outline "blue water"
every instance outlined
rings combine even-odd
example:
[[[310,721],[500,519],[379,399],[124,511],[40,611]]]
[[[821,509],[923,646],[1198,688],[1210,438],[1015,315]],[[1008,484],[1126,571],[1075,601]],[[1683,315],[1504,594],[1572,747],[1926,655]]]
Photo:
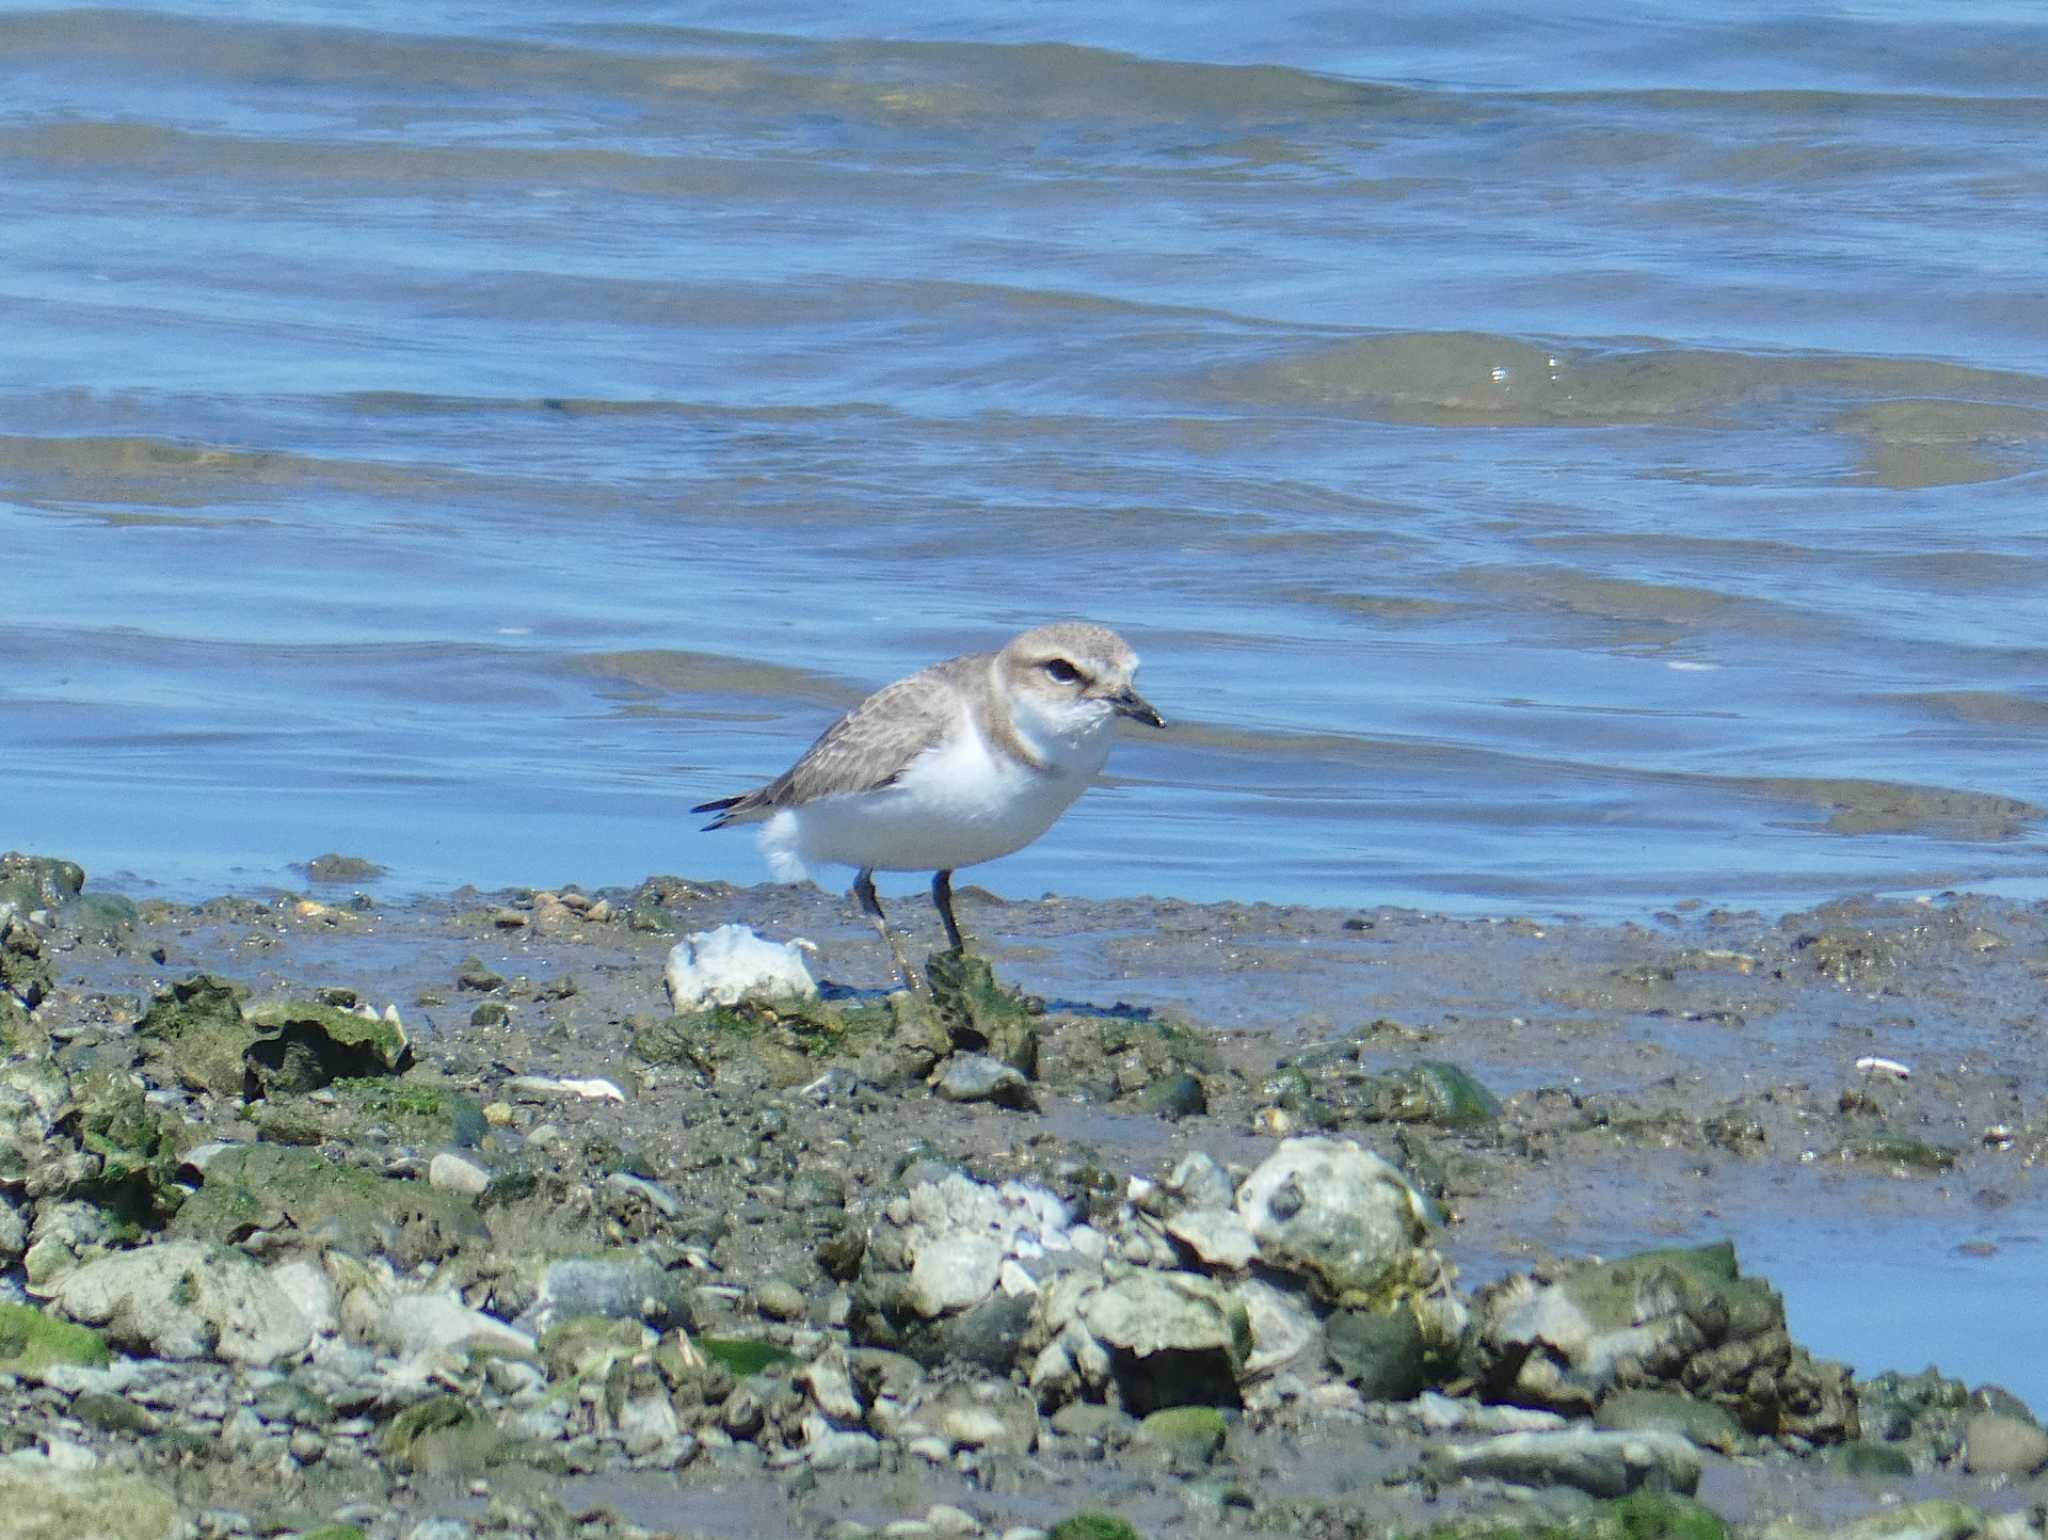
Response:
[[[1625,7],[947,7],[402,5],[0,9],[0,312],[0,730],[9,746],[0,843],[63,853],[128,886],[186,893],[296,881],[291,864],[333,847],[386,863],[389,887],[766,875],[747,840],[696,835],[687,805],[770,777],[864,689],[1055,615],[1088,615],[1127,631],[1174,732],[1122,743],[1106,786],[1033,848],[973,874],[1001,892],[1138,893],[1630,916],[1684,896],[1781,908],[1853,888],[2048,890],[2041,822],[2048,576],[2040,511],[2048,412],[2042,117],[2048,26],[2032,8],[1698,6],[1662,19]]]

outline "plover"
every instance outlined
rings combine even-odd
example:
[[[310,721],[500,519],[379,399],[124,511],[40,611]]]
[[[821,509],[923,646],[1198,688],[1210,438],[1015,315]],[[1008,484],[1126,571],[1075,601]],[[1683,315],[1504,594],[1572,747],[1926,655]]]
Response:
[[[813,863],[856,867],[853,893],[889,948],[903,983],[915,989],[918,980],[884,915],[872,884],[874,871],[933,871],[932,896],[951,949],[963,947],[952,906],[951,873],[1010,853],[1038,838],[1084,791],[1105,764],[1113,719],[1120,716],[1163,728],[1163,718],[1131,686],[1139,658],[1114,631],[1090,623],[1064,622],[1028,630],[995,653],[969,654],[937,664],[874,693],[827,729],[791,769],[763,787],[691,809],[719,814],[706,829],[759,821],[761,846],[778,880],[801,881]]]

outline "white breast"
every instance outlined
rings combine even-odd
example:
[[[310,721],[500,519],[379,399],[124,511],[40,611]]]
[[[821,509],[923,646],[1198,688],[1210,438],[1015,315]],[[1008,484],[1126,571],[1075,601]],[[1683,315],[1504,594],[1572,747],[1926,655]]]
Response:
[[[763,829],[762,846],[781,876],[801,875],[794,866],[821,863],[906,871],[953,870],[1012,853],[1041,835],[1093,780],[1105,761],[1110,738],[1108,717],[1076,734],[1041,736],[1029,721],[1018,724],[1047,762],[1042,770],[1025,765],[982,739],[964,708],[953,732],[913,762],[891,786],[875,792],[821,799],[777,814]]]

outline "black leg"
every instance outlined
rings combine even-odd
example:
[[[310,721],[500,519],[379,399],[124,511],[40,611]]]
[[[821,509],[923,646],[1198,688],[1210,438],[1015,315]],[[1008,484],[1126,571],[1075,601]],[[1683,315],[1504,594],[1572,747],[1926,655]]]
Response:
[[[954,915],[952,903],[951,874],[950,870],[941,870],[935,873],[932,885],[932,898],[941,919],[950,948],[955,952],[964,952],[964,943]]]
[[[853,886],[853,891],[863,911],[871,920],[890,951],[900,980],[908,988],[915,990],[920,989],[920,981],[912,969],[896,937],[888,925],[872,883],[872,868],[863,868],[858,873]]]

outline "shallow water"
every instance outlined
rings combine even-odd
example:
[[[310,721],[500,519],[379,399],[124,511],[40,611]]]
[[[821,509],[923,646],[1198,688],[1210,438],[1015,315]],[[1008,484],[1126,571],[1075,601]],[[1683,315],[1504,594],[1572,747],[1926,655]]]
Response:
[[[1054,615],[1085,614],[1123,627],[1147,657],[1141,684],[1177,726],[1118,746],[1116,776],[1032,849],[974,874],[993,889],[1634,915],[1683,896],[1783,908],[1848,888],[2048,890],[2042,828],[2048,551],[2039,514],[2048,437],[2048,312],[2039,305],[2048,29],[2034,9],[1890,3],[1825,17],[1724,0],[1667,20],[1590,2],[1539,17],[1488,5],[923,7],[915,24],[880,6],[646,6],[194,4],[2,14],[0,461],[0,732],[11,747],[0,839],[186,893],[296,880],[289,864],[334,847],[387,863],[391,888],[765,872],[746,839],[697,836],[687,806],[771,776],[865,688]]]

